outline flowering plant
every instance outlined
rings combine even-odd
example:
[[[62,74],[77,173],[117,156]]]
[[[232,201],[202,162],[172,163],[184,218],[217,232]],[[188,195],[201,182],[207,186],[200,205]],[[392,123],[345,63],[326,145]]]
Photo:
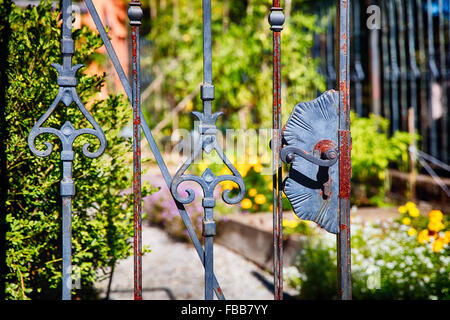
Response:
[[[399,220],[402,224],[409,227],[407,234],[412,237],[417,236],[417,241],[421,244],[429,246],[433,252],[439,252],[447,246],[450,241],[450,237],[449,222],[447,217],[444,217],[443,213],[439,210],[432,210],[428,212],[428,217],[421,215],[419,210],[414,203],[409,201],[404,205],[400,206],[398,210],[402,216]]]
[[[433,246],[426,242],[422,243],[415,236],[407,234],[411,227],[391,220],[386,222],[363,222],[360,218],[352,219],[351,239],[352,271],[352,286],[354,299],[450,299],[450,260],[448,244],[443,245],[442,250],[433,250]],[[297,288],[300,298],[313,299],[321,298],[326,299],[336,298],[337,279],[336,274],[336,236],[316,230],[314,237],[309,237],[304,246],[300,251],[294,265],[285,269],[285,278],[288,283]]]

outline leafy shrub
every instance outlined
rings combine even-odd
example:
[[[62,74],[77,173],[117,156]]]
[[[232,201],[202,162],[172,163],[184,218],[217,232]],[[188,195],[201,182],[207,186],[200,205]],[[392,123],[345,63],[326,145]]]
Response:
[[[212,4],[212,31],[213,81],[215,89],[214,111],[222,110],[226,114],[218,120],[218,126],[226,128],[270,128],[272,123],[271,113],[266,111],[272,104],[272,32],[267,21],[267,16],[272,5],[272,0],[232,0],[228,1],[217,1]],[[155,77],[161,74],[165,75],[159,89],[144,104],[152,115],[151,119],[155,125],[168,114],[159,106],[166,105],[170,109],[196,89],[202,81],[202,38],[201,1],[167,0],[165,6],[159,6],[156,18],[151,20],[149,38],[152,44],[149,50],[150,54],[142,63],[147,63]],[[315,15],[306,13],[293,4],[284,26],[281,40],[283,50],[282,65],[283,71],[282,75],[283,87],[287,90],[283,94],[283,104],[292,107],[298,102],[314,98],[317,88],[323,91],[325,87],[323,78],[317,73],[318,61],[313,60],[310,50],[313,44],[313,29],[317,27]],[[180,128],[192,128],[192,122],[188,112],[194,110],[202,110],[200,95],[196,95],[192,102],[185,108],[179,122]],[[172,127],[167,124],[165,134],[170,135]],[[286,121],[288,114],[282,115]],[[176,60],[176,67],[172,67]]]
[[[60,63],[60,19],[57,11],[52,11],[50,2],[44,1],[39,6],[27,8],[23,10],[12,5],[10,11],[1,11],[10,29],[8,47],[6,101],[5,113],[6,119],[6,145],[7,171],[9,187],[5,212],[8,229],[6,236],[6,261],[7,269],[2,271],[6,285],[6,297],[10,299],[60,298],[61,286],[61,222],[59,188],[61,177],[59,139],[49,135],[35,141],[39,149],[43,141],[50,141],[56,147],[48,158],[40,158],[31,153],[27,143],[27,137],[32,127],[48,108],[57,94],[57,73],[49,64]],[[73,272],[79,279],[79,288],[72,291],[76,298],[90,298],[92,284],[107,273],[117,261],[130,255],[132,244],[129,240],[133,233],[132,212],[132,199],[130,195],[121,195],[121,191],[131,186],[131,167],[126,157],[131,150],[131,141],[120,138],[119,133],[130,119],[129,107],[122,97],[110,95],[106,100],[94,100],[95,94],[99,92],[104,82],[104,76],[91,76],[78,72],[79,83],[77,90],[82,100],[104,131],[108,142],[105,154],[96,159],[88,159],[81,154],[81,146],[88,141],[95,143],[96,138],[80,137],[74,142],[75,155],[73,170],[76,192],[73,203],[72,228],[72,259]],[[101,45],[100,38],[84,27],[73,32],[76,48],[73,62],[87,65],[95,52]],[[64,107],[60,105],[44,125],[59,128],[66,119],[78,128],[91,127],[77,108]],[[0,2],[3,8],[9,7],[4,0]]]
[[[430,236],[424,241],[415,233],[410,233],[411,226],[392,221],[383,223],[369,222],[362,223],[361,219],[352,219],[352,226],[351,252],[352,256],[352,287],[354,299],[450,299],[450,281],[448,277],[450,270],[449,245],[450,235],[442,231],[449,227],[447,222],[439,233],[436,237]],[[300,299],[335,299],[337,290],[336,263],[336,236],[321,232],[305,241],[305,247],[300,250],[295,265],[286,269],[286,280],[298,290]],[[436,246],[438,241],[442,241],[442,245]]]
[[[389,138],[387,131],[389,124],[388,120],[372,114],[368,117],[359,117],[353,112],[351,112],[351,124],[352,146],[351,158],[352,162],[352,203],[359,205],[373,205],[382,206],[385,202],[387,171],[389,166],[396,167],[406,171],[408,162],[408,147],[411,142],[411,136],[408,132],[397,131]]]

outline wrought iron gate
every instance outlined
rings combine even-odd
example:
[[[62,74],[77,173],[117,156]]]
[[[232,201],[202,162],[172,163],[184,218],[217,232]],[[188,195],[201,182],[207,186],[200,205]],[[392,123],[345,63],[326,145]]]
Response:
[[[242,199],[246,188],[241,175],[227,158],[216,140],[216,122],[221,113],[211,111],[214,98],[214,86],[212,82],[211,0],[203,0],[203,82],[201,86],[201,98],[203,102],[203,112],[193,112],[200,122],[198,129],[200,138],[189,158],[181,166],[175,175],[171,176],[140,108],[140,27],[143,14],[139,0],[130,0],[128,12],[131,29],[132,57],[131,80],[127,78],[92,1],[86,0],[86,4],[131,104],[133,112],[133,180],[134,210],[134,299],[142,300],[141,169],[141,151],[140,146],[142,129],[187,230],[205,270],[205,299],[212,300],[215,294],[222,301],[225,297],[214,274],[213,261],[213,240],[216,230],[214,215],[215,200],[213,192],[218,183],[231,180],[239,186],[239,193],[231,198],[229,189],[223,192],[222,197],[227,204],[238,204]],[[272,140],[273,160],[273,171],[274,291],[274,299],[282,299],[283,285],[282,271],[283,267],[282,211],[281,200],[284,187],[282,161],[296,164],[295,155],[299,155],[322,170],[337,164],[338,192],[321,196],[328,207],[331,200],[336,202],[335,210],[324,212],[336,221],[336,228],[331,231],[337,234],[339,294],[341,299],[351,299],[350,268],[350,222],[349,218],[351,165],[350,160],[351,141],[349,124],[349,0],[337,0],[337,45],[339,57],[337,67],[338,91],[328,92],[323,95],[335,97],[319,108],[329,107],[336,114],[327,118],[337,121],[331,134],[337,138],[332,141],[322,140],[314,143],[319,146],[318,158],[306,155],[309,151],[286,145],[281,120],[281,34],[284,18],[280,0],[273,0],[269,21],[273,35],[273,136]],[[62,0],[62,29],[61,50],[63,58],[62,65],[53,65],[59,73],[58,81],[59,91],[53,103],[31,130],[28,140],[32,153],[45,158],[53,151],[52,143],[44,142],[46,149],[41,151],[36,148],[35,141],[40,134],[49,133],[58,137],[62,143],[61,160],[63,164],[63,176],[60,187],[63,217],[63,274],[62,299],[71,300],[71,202],[75,193],[75,186],[72,178],[73,142],[80,135],[94,135],[101,143],[95,152],[89,151],[89,144],[83,145],[83,155],[93,158],[100,156],[105,149],[107,141],[102,130],[78,97],[76,74],[81,65],[71,65],[75,47],[72,38],[72,0]],[[194,200],[195,194],[192,189],[186,189],[187,197],[182,197],[177,190],[183,181],[196,181],[203,189],[202,203],[204,210],[203,227],[204,247],[202,246],[184,206]],[[67,120],[60,129],[41,127],[61,102],[67,107],[75,103],[94,128],[76,129]],[[204,152],[209,155],[214,149],[232,174],[216,176],[209,167],[199,176],[185,173],[193,161]],[[320,190],[328,190],[332,178],[321,182]],[[289,193],[285,190],[295,210],[295,197],[291,199]],[[330,128],[324,128],[325,132],[330,132]],[[318,214],[324,214],[322,209]],[[322,225],[320,220],[314,220]]]

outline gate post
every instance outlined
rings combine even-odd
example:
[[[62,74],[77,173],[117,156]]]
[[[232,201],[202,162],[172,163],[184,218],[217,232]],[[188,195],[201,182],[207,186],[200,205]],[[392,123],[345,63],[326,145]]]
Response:
[[[337,254],[338,276],[338,294],[340,299],[345,300],[350,300],[352,295],[351,286],[351,263],[350,242],[351,238],[350,231],[350,190],[351,168],[350,104],[350,76],[349,72],[350,60],[350,15],[349,10],[350,4],[350,0],[337,0],[337,49],[338,53],[337,66],[337,75],[339,90],[339,133],[338,137],[339,145],[339,215],[339,231],[337,235]]]

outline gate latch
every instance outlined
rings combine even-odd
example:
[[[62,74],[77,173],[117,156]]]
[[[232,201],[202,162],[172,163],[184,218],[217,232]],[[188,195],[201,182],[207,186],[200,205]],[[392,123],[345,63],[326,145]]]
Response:
[[[338,234],[338,228],[339,156],[338,151],[338,118],[339,95],[338,91],[330,90],[310,102],[300,103],[295,106],[282,132],[283,140],[283,146],[280,154],[282,161],[291,165],[288,176],[283,184],[283,190],[293,208],[294,213],[301,219],[313,221],[330,233]]]

